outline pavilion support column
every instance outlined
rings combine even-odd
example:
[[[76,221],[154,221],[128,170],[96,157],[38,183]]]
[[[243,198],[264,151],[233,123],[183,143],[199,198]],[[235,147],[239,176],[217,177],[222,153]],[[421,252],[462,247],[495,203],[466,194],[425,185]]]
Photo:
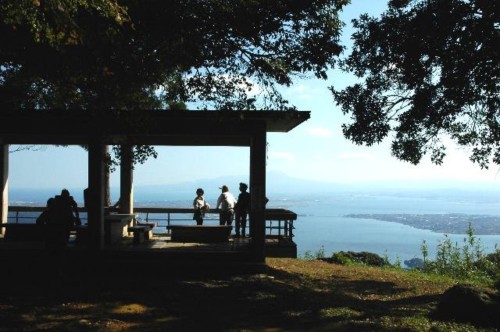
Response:
[[[8,219],[8,186],[9,164],[9,144],[0,144],[0,223],[6,223]],[[4,234],[5,228],[0,228],[0,234]]]
[[[250,186],[251,200],[250,223],[250,234],[252,238],[252,250],[253,257],[256,262],[265,262],[265,208],[266,186],[266,127],[265,123],[258,123],[255,127],[255,133],[253,134],[250,149]]]
[[[95,249],[101,249],[104,245],[104,215],[105,193],[105,175],[106,145],[102,143],[99,139],[94,139],[89,143],[88,164],[88,179],[89,183],[88,200],[88,220],[90,240],[90,246]]]
[[[126,214],[132,214],[134,209],[133,202],[133,145],[122,145],[121,148],[120,180],[120,201],[119,212]]]

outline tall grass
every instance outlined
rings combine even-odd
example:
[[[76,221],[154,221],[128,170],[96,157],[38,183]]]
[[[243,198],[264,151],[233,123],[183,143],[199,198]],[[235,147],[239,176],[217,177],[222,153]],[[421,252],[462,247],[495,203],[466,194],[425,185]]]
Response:
[[[457,242],[453,242],[446,234],[437,247],[436,256],[435,260],[430,260],[428,247],[425,241],[422,242],[421,250],[423,257],[424,265],[422,270],[425,272],[447,275],[458,278],[483,278],[494,279],[499,272],[500,268],[495,262],[491,260],[484,254],[484,250],[480,241],[474,234],[471,224],[469,223],[466,235],[461,246]]]

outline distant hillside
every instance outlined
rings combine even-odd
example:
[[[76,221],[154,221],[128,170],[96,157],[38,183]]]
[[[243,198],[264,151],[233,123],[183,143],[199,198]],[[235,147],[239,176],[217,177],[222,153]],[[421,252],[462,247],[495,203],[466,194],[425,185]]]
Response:
[[[144,197],[156,196],[160,194],[164,194],[170,196],[171,193],[182,197],[186,195],[193,196],[197,188],[203,188],[207,196],[215,196],[219,194],[221,185],[227,185],[232,193],[236,195],[239,193],[238,187],[240,182],[249,183],[248,177],[228,176],[209,179],[201,179],[199,180],[174,184],[151,185],[145,186],[137,185],[135,188],[136,195],[144,195]],[[291,193],[298,194],[302,193],[333,192],[342,187],[336,185],[324,182],[301,179],[288,176],[286,174],[277,172],[271,172],[267,175],[266,184],[266,190],[269,195],[276,194]]]
[[[281,172],[268,172],[266,180],[268,196],[286,196],[291,195],[295,196],[317,194],[344,193],[346,192],[355,193],[384,194],[405,197],[439,198],[458,199],[466,197],[468,201],[495,202],[500,199],[500,185],[494,184],[483,184],[436,181],[384,181],[365,183],[353,183],[345,184],[303,179],[289,176]],[[135,199],[142,202],[155,201],[185,201],[193,198],[197,188],[204,188],[206,198],[213,200],[220,194],[220,187],[224,184],[229,186],[231,192],[235,195],[239,194],[238,187],[240,182],[249,183],[248,176],[227,176],[208,179],[202,179],[172,184],[145,185],[136,184],[134,191]],[[62,188],[48,189],[17,189],[11,187],[9,191],[9,205],[44,205],[47,199],[59,193]],[[83,188],[68,188],[79,204],[83,204]],[[111,191],[113,203],[119,196],[119,188],[113,187]]]

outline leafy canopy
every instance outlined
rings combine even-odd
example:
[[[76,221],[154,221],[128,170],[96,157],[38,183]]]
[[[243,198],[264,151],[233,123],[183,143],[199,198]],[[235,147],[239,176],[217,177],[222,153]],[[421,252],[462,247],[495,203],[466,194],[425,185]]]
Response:
[[[485,0],[391,0],[387,10],[378,18],[363,15],[352,22],[356,30],[352,37],[354,44],[352,51],[341,63],[342,69],[358,77],[361,82],[342,89],[331,88],[334,97],[344,114],[350,114],[352,122],[343,125],[344,136],[358,144],[374,145],[392,133],[392,154],[402,160],[417,164],[425,154],[430,153],[432,162],[441,164],[445,155],[444,139],[449,137],[460,145],[471,148],[470,159],[486,169],[490,163],[500,164],[500,128],[499,124],[500,88],[500,1]]]
[[[146,2],[137,0],[13,0],[0,2],[0,105],[4,109],[58,108],[63,109],[93,109],[182,108],[186,102],[197,102],[217,109],[288,108],[287,103],[276,90],[276,85],[290,85],[294,76],[312,74],[320,78],[326,78],[326,73],[342,50],[339,41],[340,22],[337,13],[349,0],[315,0],[309,1],[279,0],[273,1],[249,0],[151,0]]]

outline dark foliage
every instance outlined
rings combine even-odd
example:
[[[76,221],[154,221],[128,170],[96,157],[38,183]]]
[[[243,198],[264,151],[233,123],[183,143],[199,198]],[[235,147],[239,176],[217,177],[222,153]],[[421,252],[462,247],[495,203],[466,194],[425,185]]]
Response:
[[[500,165],[500,93],[500,2],[484,0],[394,0],[389,2],[389,7],[378,19],[364,15],[353,21],[356,31],[352,36],[354,43],[352,52],[341,64],[342,69],[359,77],[361,82],[341,90],[331,87],[336,103],[341,106],[343,113],[351,116],[352,122],[343,125],[344,136],[356,143],[370,145],[378,143],[388,136],[392,139],[392,154],[402,160],[417,164],[425,154],[429,154],[434,163],[441,164],[446,150],[444,141],[447,136],[460,145],[472,148],[470,159],[486,169],[491,162]]]
[[[290,85],[292,76],[309,73],[326,79],[326,72],[342,49],[339,43],[340,22],[336,13],[346,4],[346,0],[284,1],[234,1],[194,0],[172,1],[156,0],[145,2],[134,0],[36,0],[32,1],[4,1],[0,3],[0,91],[0,109],[39,108],[84,109],[184,108],[184,103],[191,101],[203,102],[212,107],[224,109],[266,107],[289,108],[275,88],[276,84]],[[256,85],[262,93],[257,103],[247,95]]]
[[[322,260],[332,263],[339,264],[359,263],[364,264],[369,266],[373,266],[382,267],[390,265],[387,260],[374,253],[366,252],[355,252],[349,251],[347,252],[341,251],[335,253],[329,258],[323,258]]]

